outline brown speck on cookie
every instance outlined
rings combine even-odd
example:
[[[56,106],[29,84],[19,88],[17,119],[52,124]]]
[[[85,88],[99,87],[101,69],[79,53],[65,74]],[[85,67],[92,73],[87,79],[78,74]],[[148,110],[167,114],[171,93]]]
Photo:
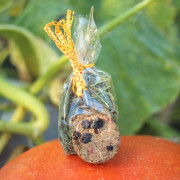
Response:
[[[98,134],[98,130],[96,129],[94,129],[94,133],[97,134]]]

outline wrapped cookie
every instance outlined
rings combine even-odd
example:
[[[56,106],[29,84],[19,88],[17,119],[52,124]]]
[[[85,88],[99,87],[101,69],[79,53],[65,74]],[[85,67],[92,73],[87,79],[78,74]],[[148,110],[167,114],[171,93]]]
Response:
[[[73,39],[71,37],[71,27],[72,25],[74,12],[68,9],[66,20],[63,19],[58,22],[54,21],[46,25],[45,29],[48,34],[53,40],[59,49],[67,56],[71,63],[73,70],[73,72],[66,81],[61,96],[59,111],[59,121],[58,125],[59,129],[58,132],[61,144],[64,150],[67,154],[76,154],[84,160],[90,163],[97,164],[105,162],[112,158],[118,151],[120,143],[120,135],[116,123],[117,115],[117,111],[111,78],[108,74],[94,66],[94,64],[99,54],[101,48],[97,28],[93,19],[93,7],[89,18],[85,16],[79,16],[75,17]],[[51,25],[55,26],[55,33],[52,32],[50,28]]]

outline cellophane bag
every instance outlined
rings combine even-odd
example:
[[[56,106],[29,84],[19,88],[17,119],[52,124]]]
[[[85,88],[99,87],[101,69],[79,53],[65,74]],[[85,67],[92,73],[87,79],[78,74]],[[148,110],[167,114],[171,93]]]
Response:
[[[61,144],[66,154],[77,154],[84,160],[90,163],[99,164],[107,161],[113,157],[117,153],[120,143],[120,135],[116,124],[117,114],[115,99],[111,77],[106,73],[95,66],[91,67],[85,67],[82,72],[82,76],[85,82],[86,87],[83,91],[80,97],[73,91],[73,72],[65,82],[61,96],[59,108],[58,133]],[[97,28],[94,21],[92,13],[91,12],[90,17],[86,16],[77,16],[74,18],[73,41],[77,58],[79,64],[86,65],[95,63],[100,53],[101,47]]]

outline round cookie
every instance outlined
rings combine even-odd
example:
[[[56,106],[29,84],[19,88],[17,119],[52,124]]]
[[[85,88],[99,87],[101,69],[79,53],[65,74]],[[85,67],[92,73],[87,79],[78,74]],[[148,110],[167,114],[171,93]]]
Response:
[[[72,142],[74,147],[75,152],[84,160],[90,163],[97,164],[103,163],[109,160],[117,153],[120,143],[120,134],[116,125],[112,119],[106,114],[102,113],[94,113],[93,111],[93,114],[82,114],[75,117],[70,121],[72,138]]]

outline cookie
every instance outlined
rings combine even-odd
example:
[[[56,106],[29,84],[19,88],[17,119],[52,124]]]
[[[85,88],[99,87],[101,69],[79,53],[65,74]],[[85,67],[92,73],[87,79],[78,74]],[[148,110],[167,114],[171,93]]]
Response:
[[[94,164],[98,164],[103,163],[111,159],[118,151],[118,150],[120,143],[120,134],[116,124],[115,123],[110,117],[110,116],[104,113],[100,113],[94,112],[90,114],[82,114],[75,117],[70,121],[71,129],[72,141],[75,152],[84,160],[90,163]]]

